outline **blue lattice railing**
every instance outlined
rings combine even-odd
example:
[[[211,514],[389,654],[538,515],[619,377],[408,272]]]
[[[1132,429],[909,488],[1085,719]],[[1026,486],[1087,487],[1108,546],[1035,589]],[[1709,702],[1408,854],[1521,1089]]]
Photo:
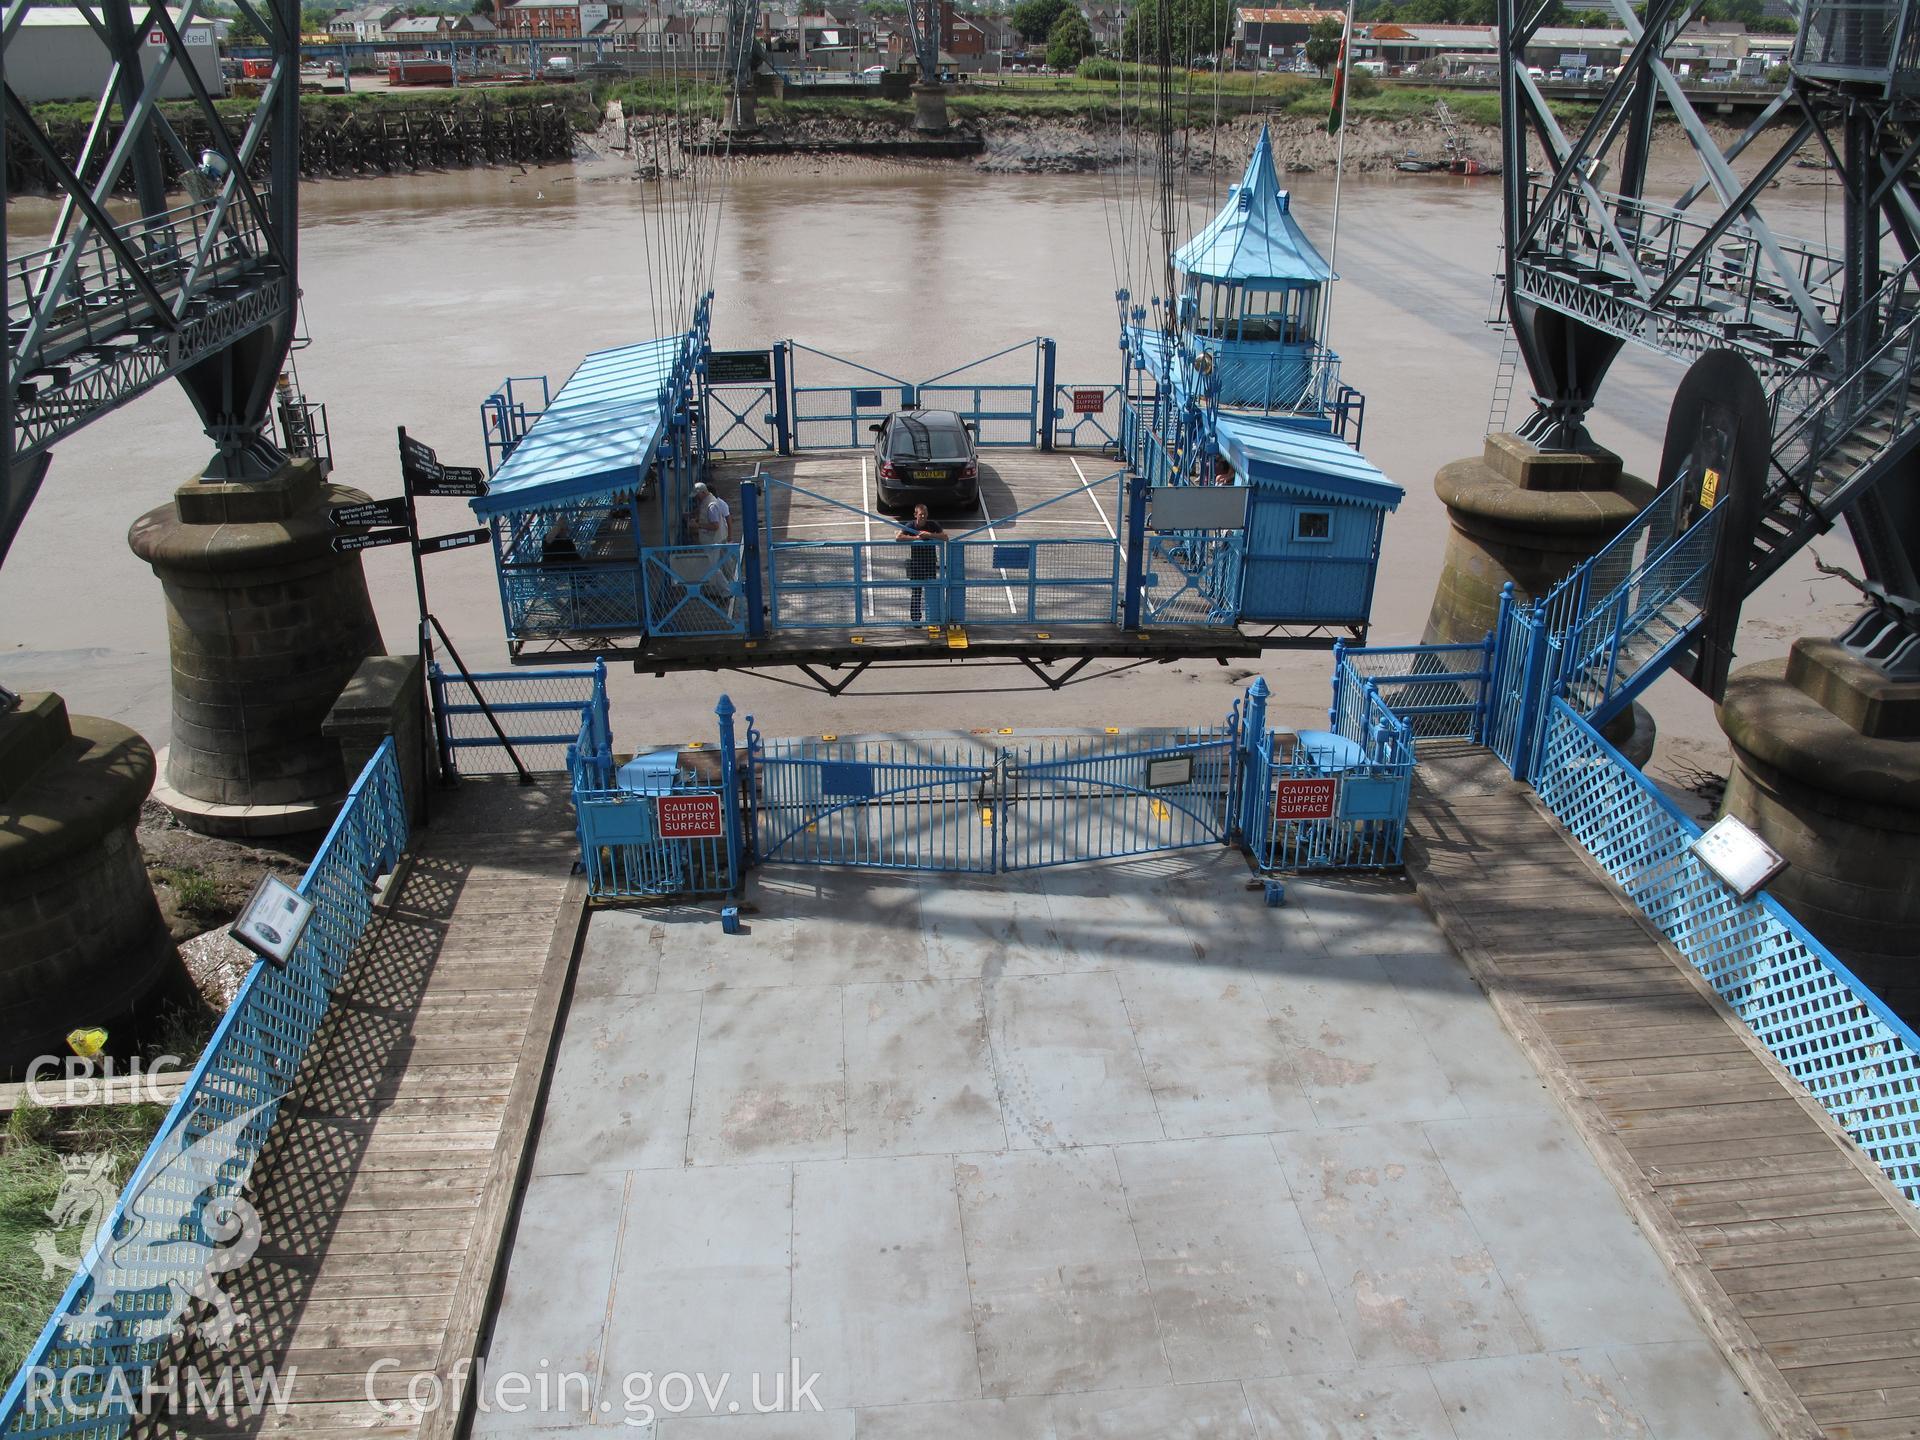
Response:
[[[219,1302],[218,1273],[245,1256],[240,1247],[259,1243],[243,1190],[355,947],[370,922],[376,878],[391,871],[409,843],[408,822],[394,742],[388,737],[368,762],[298,888],[315,907],[287,965],[254,964],[197,1064],[0,1404],[0,1436],[113,1440],[125,1433],[175,1323],[197,1318],[204,1328],[235,1318]]]
[[[1742,902],[1690,850],[1702,830],[1563,701],[1552,700],[1534,786],[1552,812],[1796,1079],[1912,1202],[1920,1203],[1920,1038],[1768,894]]]

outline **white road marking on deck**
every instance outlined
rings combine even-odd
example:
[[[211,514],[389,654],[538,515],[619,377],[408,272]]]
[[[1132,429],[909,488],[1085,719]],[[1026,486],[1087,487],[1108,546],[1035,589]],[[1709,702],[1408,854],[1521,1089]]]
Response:
[[[1114,527],[1101,503],[1097,492],[1093,488],[1075,458],[1070,456],[1070,461],[1081,482],[1082,489],[1092,501],[1100,516],[1101,522],[1118,548],[1120,558],[1124,562],[1126,555],[1125,543],[1119,541]]]
[[[987,513],[983,498],[976,498],[982,520],[986,523],[990,539],[997,545],[998,539],[993,520]],[[1010,586],[1006,582],[1006,570],[996,567],[997,572],[1002,578],[1010,615],[1017,616],[1019,612]]]
[[[872,544],[872,523],[871,506],[869,502],[868,477],[869,462],[867,456],[862,454],[861,462],[862,507],[866,542]]]

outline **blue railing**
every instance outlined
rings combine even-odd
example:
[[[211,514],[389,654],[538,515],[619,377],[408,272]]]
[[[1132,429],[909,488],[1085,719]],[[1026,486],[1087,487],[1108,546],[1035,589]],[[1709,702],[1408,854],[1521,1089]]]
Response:
[[[513,772],[515,768],[485,714],[490,709],[528,770],[554,772],[564,768],[567,747],[575,740],[579,711],[604,684],[604,661],[591,667],[521,670],[501,672],[448,673],[436,664],[430,668],[434,704],[440,727],[443,769],[455,776]]]
[[[534,561],[501,563],[498,570],[508,635],[523,639],[587,632],[638,634],[644,627],[644,608],[636,565],[630,561],[611,563]]]
[[[1585,612],[1564,632],[1549,631],[1550,642],[1558,653],[1553,663],[1554,686],[1582,713],[1602,725],[1659,675],[1669,657],[1691,636],[1704,609],[1724,508],[1709,509],[1682,535],[1654,547],[1644,560],[1614,587],[1586,605]]]
[[[1111,450],[1120,448],[1123,419],[1123,392],[1120,385],[1102,382],[1097,384],[1056,383],[1053,392],[1055,446],[1065,449]],[[1100,409],[1082,408],[1083,397],[1089,407],[1096,396]]]
[[[1401,865],[1415,749],[1409,724],[1394,714],[1373,681],[1358,674],[1344,654],[1336,660],[1330,731],[1287,735],[1269,730],[1265,723],[1266,685],[1257,679],[1248,691],[1244,714],[1237,717],[1242,763],[1237,819],[1242,841],[1256,867],[1267,872],[1396,868]]]
[[[603,667],[598,667],[593,692],[579,710],[576,735],[566,754],[583,873],[592,899],[607,900],[729,894],[744,862],[729,702],[722,700],[718,778],[703,778],[681,763],[677,750],[658,767],[632,772],[624,782],[612,755],[610,717]]]
[[[869,427],[896,409],[924,408],[953,410],[974,426],[976,442],[983,447],[1032,447],[1040,442],[1046,417],[1042,401],[1052,394],[1052,342],[1043,338],[1023,342],[917,382],[791,341],[781,342],[787,365],[787,393],[793,448],[801,450],[862,448],[872,442]],[[1004,362],[1030,351],[1034,370],[1028,377],[972,373],[997,362]],[[825,366],[840,371],[832,384],[804,383],[801,357],[813,357],[805,366],[810,376]]]
[[[1743,902],[1696,857],[1690,848],[1702,830],[1563,700],[1551,701],[1535,788],[1551,811],[1791,1074],[1910,1200],[1920,1204],[1920,1038],[1767,893]]]
[[[748,628],[743,600],[744,585],[740,577],[741,544],[721,544],[651,547],[641,551],[640,570],[644,580],[645,626],[648,635],[666,637],[702,637],[742,635]]]
[[[193,1302],[259,1243],[257,1221],[242,1192],[334,992],[372,916],[374,881],[392,871],[409,844],[408,820],[394,741],[388,737],[367,763],[297,889],[315,908],[286,965],[254,964],[198,1062],[0,1404],[0,1434],[44,1440],[60,1437],[113,1440],[127,1431],[150,1372]]]
[[[1483,642],[1412,646],[1348,648],[1342,641],[1335,644],[1335,711],[1339,712],[1349,680],[1373,686],[1386,710],[1405,724],[1412,737],[1479,739],[1485,729],[1492,686],[1493,636]]]
[[[483,440],[489,475],[493,474],[510,455],[534,423],[552,402],[548,377],[542,376],[508,376],[482,403]],[[539,399],[535,403],[530,394],[535,383],[539,388]]]

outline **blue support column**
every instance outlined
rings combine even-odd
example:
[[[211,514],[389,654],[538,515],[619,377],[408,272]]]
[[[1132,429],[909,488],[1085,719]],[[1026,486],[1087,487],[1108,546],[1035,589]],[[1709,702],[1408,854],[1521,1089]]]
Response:
[[[1256,676],[1248,688],[1237,748],[1240,753],[1235,759],[1243,767],[1241,784],[1235,787],[1232,795],[1229,834],[1244,842],[1245,815],[1255,775],[1254,762],[1266,737],[1267,723],[1267,704],[1271,692],[1263,677]],[[1264,803],[1265,777],[1263,773],[1260,777]]]
[[[1547,631],[1544,599],[1535,602],[1529,623],[1528,648],[1525,664],[1522,698],[1516,728],[1512,773],[1515,780],[1530,781],[1541,719],[1545,711],[1546,689]]]
[[[1050,337],[1039,340],[1041,365],[1040,386],[1038,398],[1039,436],[1039,449],[1043,452],[1051,452],[1054,446],[1056,412],[1055,399],[1056,371],[1056,344]]]
[[[790,392],[791,378],[786,342],[775,342],[771,348],[773,420],[777,452],[783,456],[792,453],[792,444]]]
[[[734,723],[735,707],[729,696],[723,693],[716,706],[715,712],[718,719],[722,812],[728,858],[729,890],[738,888],[741,883],[742,839],[739,820],[737,762]]]
[[[1130,475],[1126,527],[1126,555],[1125,592],[1123,596],[1123,627],[1129,630],[1137,630],[1141,623],[1146,551],[1146,524],[1149,488],[1145,477],[1136,473]]]
[[[1513,602],[1514,584],[1508,580],[1502,587],[1495,628],[1487,637],[1474,735],[1475,742],[1485,746],[1491,743],[1493,725],[1498,709],[1493,692],[1495,679],[1501,668],[1501,660],[1510,630],[1510,614]]]
[[[966,618],[965,547],[949,541],[943,544],[942,572],[945,577],[944,588],[944,623],[952,625],[964,624]]]
[[[610,716],[606,690],[606,664],[604,658],[596,658],[594,668],[594,684],[592,708],[594,718],[592,736],[596,752],[609,768],[611,764]]]
[[[739,494],[741,505],[741,564],[747,610],[746,625],[748,636],[756,638],[764,636],[767,628],[762,585],[762,562],[759,489],[754,479],[748,478],[742,482]]]
[[[1337,732],[1340,712],[1343,669],[1343,662],[1347,646],[1345,640],[1337,640],[1333,646],[1332,701],[1329,711],[1329,728]]]

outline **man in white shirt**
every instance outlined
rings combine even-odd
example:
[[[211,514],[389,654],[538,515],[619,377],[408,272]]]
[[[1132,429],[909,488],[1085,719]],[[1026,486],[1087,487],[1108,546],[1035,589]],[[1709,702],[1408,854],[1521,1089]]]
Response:
[[[725,500],[712,492],[704,482],[697,482],[693,488],[691,498],[692,519],[696,542],[702,544],[722,544],[729,540],[730,508]]]

